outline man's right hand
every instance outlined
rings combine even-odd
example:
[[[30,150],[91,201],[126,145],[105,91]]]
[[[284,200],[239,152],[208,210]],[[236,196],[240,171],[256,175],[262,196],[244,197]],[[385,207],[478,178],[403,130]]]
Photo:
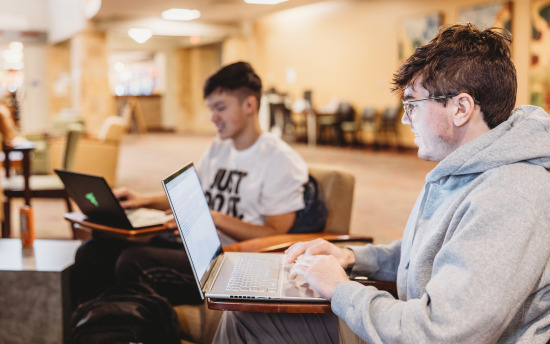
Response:
[[[317,255],[330,255],[335,257],[341,266],[345,269],[352,266],[355,262],[355,255],[351,249],[341,248],[323,239],[315,239],[315,240],[297,243],[289,247],[285,252],[285,261],[288,263],[294,263],[298,257],[302,255],[306,256]]]
[[[125,187],[121,187],[112,190],[115,196],[119,201],[122,207],[126,209],[137,208],[143,207],[147,205],[147,198],[143,195],[133,190],[129,189]]]

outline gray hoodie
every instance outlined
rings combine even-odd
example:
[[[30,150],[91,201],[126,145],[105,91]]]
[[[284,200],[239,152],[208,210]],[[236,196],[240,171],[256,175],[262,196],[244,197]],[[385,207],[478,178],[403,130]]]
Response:
[[[540,107],[522,106],[517,108],[506,122],[457,149],[437,165],[426,177],[426,183],[411,213],[402,239],[388,245],[353,247],[357,260],[352,270],[353,274],[367,276],[372,279],[397,281],[399,300],[393,299],[388,293],[353,282],[342,283],[336,288],[332,301],[332,309],[357,334],[369,343],[545,343],[550,339],[550,172],[550,118]]]

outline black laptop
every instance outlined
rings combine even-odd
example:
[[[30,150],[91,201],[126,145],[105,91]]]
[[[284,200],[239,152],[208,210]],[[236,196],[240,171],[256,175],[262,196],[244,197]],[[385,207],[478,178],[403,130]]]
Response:
[[[73,172],[59,169],[55,169],[55,171],[62,181],[69,196],[77,204],[81,211],[86,217],[87,221],[112,227],[130,230],[135,230],[158,226],[162,225],[168,218],[164,211],[146,208],[130,209],[123,209],[118,200],[103,177],[99,176]]]

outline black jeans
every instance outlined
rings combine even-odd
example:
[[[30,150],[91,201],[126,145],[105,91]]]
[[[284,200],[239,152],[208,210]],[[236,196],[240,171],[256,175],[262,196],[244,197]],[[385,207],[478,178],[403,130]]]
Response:
[[[148,284],[159,294],[167,299],[172,305],[187,304],[197,304],[202,302],[198,290],[186,253],[181,245],[176,243],[172,240],[164,240],[169,237],[164,234],[154,238],[148,243],[141,243],[102,237],[93,238],[83,243],[76,253],[74,266],[71,274],[72,288],[76,304],[84,302],[98,296],[104,291],[117,283],[127,283],[140,282]]]

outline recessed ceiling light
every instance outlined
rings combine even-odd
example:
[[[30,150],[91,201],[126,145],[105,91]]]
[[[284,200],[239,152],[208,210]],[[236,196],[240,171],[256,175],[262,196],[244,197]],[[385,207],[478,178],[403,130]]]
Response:
[[[244,0],[245,3],[254,4],[275,5],[284,2],[288,1],[286,0]]]
[[[128,30],[128,35],[137,42],[141,44],[148,40],[152,35],[152,31],[148,29],[144,28],[132,28]]]
[[[161,16],[163,19],[170,20],[183,20],[187,21],[196,19],[200,17],[200,11],[198,10],[171,8],[173,9],[166,10],[162,12]]]

